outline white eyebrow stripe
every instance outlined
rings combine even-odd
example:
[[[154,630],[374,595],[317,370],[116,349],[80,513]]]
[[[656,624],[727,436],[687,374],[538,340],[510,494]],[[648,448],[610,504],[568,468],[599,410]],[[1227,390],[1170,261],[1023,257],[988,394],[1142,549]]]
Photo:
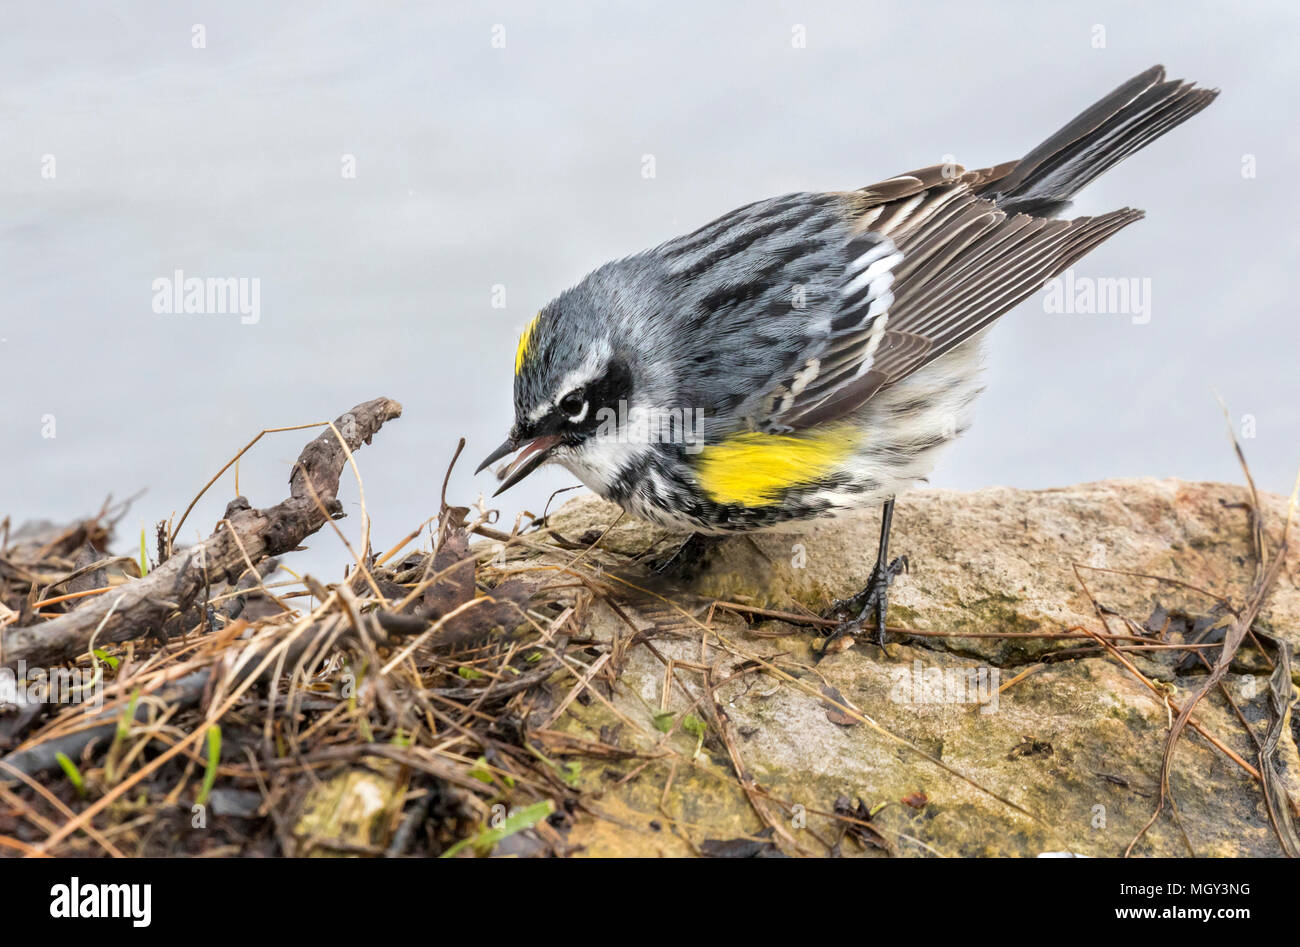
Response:
[[[576,388],[584,387],[601,376],[608,363],[611,356],[606,347],[602,346],[592,351],[582,365],[568,373],[562,380],[557,391],[552,398],[535,408],[528,416],[529,421],[536,423],[554,410],[563,396]]]

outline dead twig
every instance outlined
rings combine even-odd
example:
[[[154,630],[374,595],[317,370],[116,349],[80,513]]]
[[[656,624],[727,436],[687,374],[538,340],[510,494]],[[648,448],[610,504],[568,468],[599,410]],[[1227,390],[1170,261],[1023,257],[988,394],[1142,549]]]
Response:
[[[224,514],[230,528],[219,529],[206,540],[174,556],[143,578],[123,585],[120,596],[99,598],[70,613],[30,627],[6,627],[0,634],[0,666],[15,667],[21,659],[33,665],[49,665],[83,654],[99,623],[105,623],[97,638],[101,642],[119,642],[159,631],[170,616],[192,606],[208,582],[238,581],[248,564],[292,550],[328,520],[310,494],[321,498],[331,517],[342,513],[336,498],[340,475],[347,458],[332,429],[307,444],[292,469],[290,498],[266,510],[255,510],[242,497],[232,501]],[[368,442],[384,423],[401,416],[401,405],[382,397],[360,405],[340,417],[334,425],[351,451]],[[106,622],[113,602],[121,603]]]

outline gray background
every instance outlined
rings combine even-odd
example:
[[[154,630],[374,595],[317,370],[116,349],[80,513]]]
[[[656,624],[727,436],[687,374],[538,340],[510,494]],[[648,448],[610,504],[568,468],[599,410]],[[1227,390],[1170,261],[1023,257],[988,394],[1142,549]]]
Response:
[[[752,200],[792,190],[852,188],[953,155],[971,168],[1019,156],[1111,87],[1155,62],[1224,92],[1208,111],[1095,183],[1075,208],[1085,214],[1133,204],[1150,215],[1083,261],[1079,275],[1150,278],[1153,317],[1046,314],[1040,297],[1015,310],[993,333],[986,392],[973,431],[948,456],[932,482],[961,489],[1001,483],[1035,488],[1131,474],[1239,480],[1212,389],[1257,426],[1245,445],[1261,488],[1287,493],[1300,455],[1300,416],[1295,405],[1296,319],[1297,16],[1294,4],[929,3],[835,3],[541,5],[184,3],[6,4],[0,64],[0,514],[67,518],[97,509],[104,496],[149,488],[126,522],[127,534],[183,508],[200,485],[260,428],[326,418],[381,393],[403,401],[407,413],[359,456],[380,549],[436,511],[439,482],[458,435],[470,442],[451,495],[465,503],[490,482],[469,472],[509,426],[512,360],[519,327],[549,298],[604,260],[649,246]],[[155,315],[150,284],[179,266],[189,275],[261,279],[261,323],[247,327],[232,315]],[[299,431],[267,438],[241,466],[241,490],[260,506],[283,498],[288,466],[307,437]],[[540,473],[502,498],[507,518],[573,480],[560,469]],[[234,489],[226,478],[192,516],[183,539],[208,531]],[[346,554],[327,530],[307,561],[333,577]],[[357,179],[341,177],[342,154],[356,155]],[[56,156],[57,178],[41,179],[42,155]],[[491,308],[493,284],[506,286],[507,309]],[[57,437],[41,438],[42,415],[56,416]],[[506,48],[491,48],[493,24],[505,25]],[[206,27],[206,49],[191,47],[194,23]],[[1245,154],[1257,156],[1257,178],[1241,175]],[[655,155],[657,177],[641,177],[644,154]],[[794,25],[806,28],[807,48],[791,45]]]

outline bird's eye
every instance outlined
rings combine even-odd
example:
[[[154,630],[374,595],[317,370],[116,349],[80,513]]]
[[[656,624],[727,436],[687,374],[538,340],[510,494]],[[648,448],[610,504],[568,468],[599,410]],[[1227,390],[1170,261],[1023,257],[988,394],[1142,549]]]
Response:
[[[581,390],[574,390],[565,395],[559,402],[559,406],[563,412],[572,418],[576,418],[584,413],[586,407],[586,403]]]

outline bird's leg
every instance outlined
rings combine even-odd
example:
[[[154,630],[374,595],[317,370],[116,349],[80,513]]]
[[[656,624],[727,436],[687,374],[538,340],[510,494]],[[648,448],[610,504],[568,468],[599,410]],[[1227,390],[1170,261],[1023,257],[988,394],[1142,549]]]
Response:
[[[720,541],[720,537],[699,533],[692,533],[672,552],[666,556],[651,562],[650,567],[652,572],[660,576],[682,580],[691,578],[703,564],[709,551]]]
[[[883,650],[885,643],[886,616],[888,607],[888,589],[895,577],[908,568],[908,561],[905,555],[889,561],[888,548],[895,499],[891,498],[883,505],[882,520],[877,559],[867,583],[863,590],[848,600],[836,601],[828,612],[828,616],[847,611],[856,616],[837,627],[828,638],[822,649],[823,655],[832,642],[845,634],[857,633],[874,612],[875,618],[876,642]]]

